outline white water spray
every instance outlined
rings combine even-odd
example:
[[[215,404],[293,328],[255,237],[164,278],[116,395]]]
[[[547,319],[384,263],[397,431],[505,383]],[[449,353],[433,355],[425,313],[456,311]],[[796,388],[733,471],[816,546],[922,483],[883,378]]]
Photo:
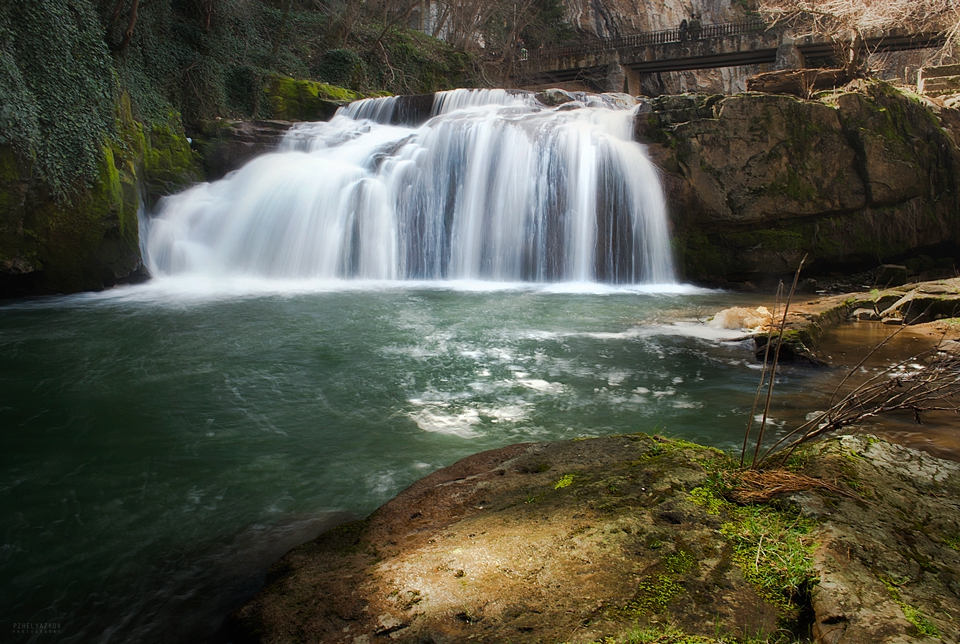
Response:
[[[658,284],[675,283],[663,197],[655,168],[632,137],[634,111],[608,97],[586,97],[556,108],[545,108],[530,94],[515,94],[500,90],[456,90],[435,95],[432,118],[419,128],[391,125],[397,98],[363,100],[342,108],[330,122],[298,124],[288,132],[278,152],[260,156],[222,180],[198,186],[163,201],[158,213],[143,226],[146,263],[154,276],[192,275],[207,278],[240,275],[271,279],[474,280],[554,282],[584,281]]]

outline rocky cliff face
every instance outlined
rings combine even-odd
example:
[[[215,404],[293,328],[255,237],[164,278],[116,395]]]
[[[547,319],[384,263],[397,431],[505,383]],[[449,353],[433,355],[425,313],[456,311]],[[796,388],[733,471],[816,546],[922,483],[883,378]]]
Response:
[[[714,24],[739,21],[744,19],[746,12],[744,4],[727,0],[694,0],[690,2],[678,0],[566,0],[567,19],[577,30],[601,37],[609,37],[630,34],[643,31],[655,31],[677,28],[682,20],[690,18],[691,13],[699,14],[704,24]]]
[[[565,0],[568,22],[580,32],[600,37],[613,37],[641,32],[674,29],[694,12],[700,15],[704,25],[737,22],[747,18],[748,2],[732,2],[728,0],[697,0],[691,3],[678,0]],[[717,69],[668,72],[646,77],[643,84],[643,93],[651,96],[689,92],[702,92],[730,94],[744,91],[746,77],[767,70],[767,66],[741,66]]]
[[[32,163],[17,156],[11,148],[0,146],[0,297],[97,290],[120,282],[143,279],[138,238],[138,210],[163,195],[175,192],[201,177],[199,161],[183,134],[165,126],[146,127],[132,119],[128,98],[123,98],[118,107],[118,137],[105,140],[97,178],[90,185],[77,188],[68,198],[56,199],[33,171]]]
[[[676,247],[687,278],[704,280],[749,279],[760,274],[793,271],[805,254],[820,269],[876,263],[927,247],[946,245],[955,247],[958,237],[960,154],[949,128],[956,116],[951,109],[936,115],[929,106],[878,81],[823,95],[812,102],[781,95],[744,94],[730,97],[699,95],[667,96],[652,100],[649,111],[638,116],[638,139],[649,142],[651,154],[663,171],[673,215]]]

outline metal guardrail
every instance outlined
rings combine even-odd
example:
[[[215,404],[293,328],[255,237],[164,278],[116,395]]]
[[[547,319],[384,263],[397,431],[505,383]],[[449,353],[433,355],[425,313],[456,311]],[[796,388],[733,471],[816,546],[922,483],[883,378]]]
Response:
[[[678,28],[653,32],[644,32],[626,36],[611,38],[600,38],[529,51],[529,58],[542,59],[575,56],[606,51],[658,45],[679,42],[689,42],[697,40],[706,40],[766,31],[769,25],[761,20],[746,21],[702,26],[698,38],[694,38],[689,29],[685,30]]]

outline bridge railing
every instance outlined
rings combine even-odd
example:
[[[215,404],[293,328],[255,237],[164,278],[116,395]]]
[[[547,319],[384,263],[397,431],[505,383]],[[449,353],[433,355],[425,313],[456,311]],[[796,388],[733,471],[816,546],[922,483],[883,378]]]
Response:
[[[650,32],[643,32],[626,36],[607,38],[597,38],[529,51],[529,57],[541,59],[573,56],[615,50],[649,46],[694,40],[689,30],[673,29]],[[726,23],[702,26],[697,40],[705,40],[765,31],[769,27],[766,22],[759,19],[732,23]]]

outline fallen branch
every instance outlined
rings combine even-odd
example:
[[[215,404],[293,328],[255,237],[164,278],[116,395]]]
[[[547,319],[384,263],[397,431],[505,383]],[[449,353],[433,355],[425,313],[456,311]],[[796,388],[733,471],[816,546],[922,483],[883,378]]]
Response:
[[[869,418],[896,411],[910,411],[918,423],[922,424],[920,414],[932,411],[949,411],[960,414],[960,356],[940,350],[942,342],[929,351],[914,355],[883,370],[859,385],[826,410],[787,434],[767,449],[759,461],[763,465],[780,446],[786,446],[779,459],[781,467],[800,444],[849,426],[858,424]],[[926,363],[916,371],[905,371],[907,365]]]

